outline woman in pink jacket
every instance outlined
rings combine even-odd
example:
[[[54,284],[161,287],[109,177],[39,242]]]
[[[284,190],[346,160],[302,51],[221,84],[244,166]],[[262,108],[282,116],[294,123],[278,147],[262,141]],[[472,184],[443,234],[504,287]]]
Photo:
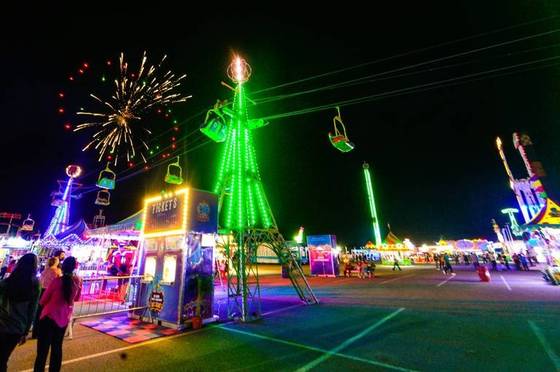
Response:
[[[38,328],[37,355],[34,367],[34,371],[44,371],[47,357],[50,349],[51,353],[49,367],[49,371],[57,372],[60,371],[62,359],[62,345],[65,333],[73,308],[74,301],[78,300],[81,294],[82,283],[80,278],[73,273],[76,267],[76,259],[73,257],[67,257],[62,264],[62,277],[54,278],[41,298],[40,303],[43,308],[40,317]]]

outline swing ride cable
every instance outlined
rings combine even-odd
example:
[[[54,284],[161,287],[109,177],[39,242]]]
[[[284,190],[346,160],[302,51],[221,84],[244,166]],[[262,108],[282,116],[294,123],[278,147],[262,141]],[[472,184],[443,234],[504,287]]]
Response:
[[[344,68],[316,75],[285,83],[256,91],[252,94],[257,95],[261,93],[285,87],[290,86],[328,76],[355,69],[388,61],[406,56],[420,53],[445,46],[459,43],[465,41],[475,39],[494,34],[509,30],[523,27],[529,25],[538,23],[559,17],[559,15],[550,16],[544,17],[531,21],[524,22],[519,24],[505,27],[469,36],[424,47],[375,60]]]
[[[553,34],[554,33],[560,32],[560,28],[548,31],[523,37],[474,49],[467,51],[453,54],[448,56],[436,58],[431,60],[425,61],[410,65],[389,70],[350,80],[346,82],[338,83],[333,84],[300,92],[293,93],[289,94],[279,95],[275,97],[264,98],[254,100],[258,103],[265,103],[316,92],[342,87],[348,84],[351,85],[366,80],[382,76],[389,75],[396,72],[404,71],[423,66],[455,58],[477,53],[483,51],[501,47],[536,38]]]
[[[487,60],[481,59],[463,62],[430,68],[418,71],[414,71],[401,74],[393,75],[377,78],[370,79],[369,82],[392,79],[407,76],[446,69],[479,62],[486,62]],[[515,55],[551,48],[560,45],[559,43],[540,47],[527,49],[522,51],[510,52],[496,56],[493,56],[487,59],[492,59]],[[378,76],[381,74],[376,74],[365,77],[351,80],[333,85],[331,89],[334,89],[339,86],[344,87],[361,84],[361,80],[374,76]],[[285,98],[292,98],[293,96],[305,94],[312,92],[318,92],[327,89],[325,86],[317,89],[295,93]],[[208,110],[204,110],[180,122],[178,125],[182,125],[203,114]],[[199,132],[198,127],[192,131],[188,133],[182,138],[175,142],[176,145],[185,140],[192,135]],[[169,150],[169,146],[163,148],[148,158],[151,159]],[[165,132],[160,134],[154,138],[154,140],[166,134],[170,129]],[[262,98],[261,104],[272,102],[272,98],[270,101],[263,101],[268,98]],[[125,173],[133,169],[134,167],[123,170],[120,174]],[[505,42],[508,45],[516,40]],[[524,37],[523,39],[530,38],[534,36]],[[451,57],[442,57],[445,59],[452,58]],[[461,53],[466,55],[467,52]],[[267,117],[269,120],[271,117]]]
[[[487,78],[495,77],[489,74],[496,72],[509,70],[518,67],[527,66],[542,62],[560,59],[560,56],[554,56],[508,66],[496,68],[484,71],[436,81],[398,89],[386,92],[379,93],[366,96],[318,106],[299,110],[295,110],[291,112],[263,117],[262,120],[273,120],[281,118],[289,117],[331,109],[337,107],[343,107],[368,102],[387,97],[413,92],[417,89],[421,89],[425,88],[436,89],[442,86],[446,86],[450,83],[457,81],[461,83],[463,79],[467,83],[469,78],[488,75]],[[513,71],[513,73],[526,71],[525,70]]]
[[[264,118],[270,120],[296,116],[331,109],[337,106],[341,107],[359,104],[387,98],[442,88],[476,81],[519,73],[527,71],[545,68],[559,65],[560,63],[551,63],[539,66],[530,66],[538,63],[560,59],[560,55],[533,61],[502,67],[462,76],[414,86],[399,89],[377,94],[315,107],[307,109],[299,110],[271,116]],[[207,140],[183,151],[179,156],[183,155],[196,150],[212,142],[211,140]],[[143,168],[118,179],[121,181],[131,178],[144,172]],[[171,160],[172,159],[165,159],[159,161],[150,168],[155,168]],[[513,71],[506,71],[518,67],[527,67],[522,69]],[[82,192],[83,195],[96,190],[94,189]]]
[[[351,80],[327,86],[294,93],[267,98],[263,98],[258,101],[259,104],[264,104],[285,99],[290,99],[297,96],[319,92],[325,90],[333,90],[339,88],[345,88],[362,84],[366,84],[409,76],[420,74],[427,72],[433,72],[476,63],[487,62],[490,60],[522,54],[556,47],[560,46],[560,43],[550,45],[522,50],[523,51],[510,52],[485,59],[480,59],[434,67],[430,67],[425,69],[393,75],[374,78],[367,80],[361,80],[367,78],[367,77]]]
[[[267,97],[254,100],[263,104],[279,100],[291,98],[306,94],[314,93],[326,90],[346,87],[362,83],[369,83],[378,80],[370,80],[376,77],[387,75],[396,72],[408,70],[413,68],[438,62],[506,45],[546,35],[560,31],[557,29],[512,40],[483,47],[464,52],[419,63],[355,79],[305,91],[281,95],[274,97]],[[558,17],[559,16],[550,16],[516,25],[471,36],[437,44],[433,46],[422,48],[358,65],[302,79],[296,82],[288,83],[254,92],[253,94],[257,94],[282,87],[293,85],[298,82],[307,81],[345,71],[393,59],[404,56],[418,53],[443,46],[454,44],[471,39],[479,38],[487,35],[501,32],[510,29],[522,27],[527,25],[541,22],[545,20]],[[208,110],[204,110],[178,123],[175,127],[180,127],[195,118],[204,114]],[[150,144],[168,133],[173,129],[168,129],[151,139]],[[103,170],[104,166],[85,174],[82,179]],[[387,78],[393,78],[406,76],[406,74],[393,76]],[[197,131],[197,128],[185,136],[188,137]],[[442,69],[446,66],[434,69]]]

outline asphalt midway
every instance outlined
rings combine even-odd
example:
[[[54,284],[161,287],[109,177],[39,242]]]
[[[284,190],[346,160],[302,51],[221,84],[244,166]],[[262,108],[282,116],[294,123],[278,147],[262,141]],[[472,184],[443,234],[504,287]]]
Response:
[[[314,306],[301,306],[288,280],[279,277],[279,267],[267,266],[260,269],[263,301],[264,319],[246,324],[223,322],[194,331],[133,345],[77,324],[74,329],[74,338],[64,342],[63,371],[151,371],[158,370],[181,371],[336,371],[344,370],[393,371],[428,371],[432,370],[475,371],[560,370],[560,327],[558,322],[560,311],[560,287],[550,285],[543,281],[538,271],[492,273],[491,283],[482,283],[472,268],[456,267],[457,276],[445,276],[432,266],[403,267],[403,272],[393,272],[387,267],[378,267],[376,279],[343,278],[309,278],[310,282],[322,304]],[[32,370],[35,354],[36,342],[31,340],[16,349],[9,363],[9,371]]]

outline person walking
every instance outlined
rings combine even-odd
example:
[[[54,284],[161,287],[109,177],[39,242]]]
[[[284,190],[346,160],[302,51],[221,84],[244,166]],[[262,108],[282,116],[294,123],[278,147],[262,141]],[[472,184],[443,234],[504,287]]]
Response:
[[[446,253],[444,256],[445,273],[446,275],[449,271],[454,277],[456,275],[453,270],[450,259],[449,255]]]
[[[25,343],[27,335],[34,319],[40,292],[40,284],[36,277],[37,267],[37,258],[33,253],[28,253],[21,257],[10,276],[4,280],[0,281],[0,372],[6,372],[8,359],[16,346]]]
[[[74,302],[80,297],[82,286],[82,281],[74,272],[76,265],[76,259],[71,256],[64,259],[62,266],[62,276],[54,279],[49,286],[42,297],[40,303],[43,307],[38,325],[37,355],[34,366],[34,372],[44,372],[46,361],[50,349],[50,354],[49,371],[54,372],[60,371],[62,359],[62,345],[65,332],[71,316]]]
[[[399,265],[399,261],[397,257],[398,256],[394,256],[394,265],[392,269],[394,272],[397,267],[399,271],[403,271],[402,270]]]
[[[40,280],[41,287],[40,298],[41,298],[46,290],[49,286],[52,281],[56,278],[62,276],[62,272],[59,266],[59,261],[58,257],[54,256],[49,258],[47,264],[47,268],[41,273]],[[37,338],[37,331],[39,319],[42,310],[42,306],[40,304],[37,309],[36,315],[33,323],[32,336],[33,340]]]
[[[478,269],[479,265],[479,261],[478,256],[477,254],[473,252],[471,255],[473,266],[475,269],[476,270]]]

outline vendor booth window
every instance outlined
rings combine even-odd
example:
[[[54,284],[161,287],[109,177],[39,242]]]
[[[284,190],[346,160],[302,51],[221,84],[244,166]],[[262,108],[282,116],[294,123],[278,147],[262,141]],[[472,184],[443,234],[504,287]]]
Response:
[[[145,264],[145,268],[144,272],[145,274],[146,280],[152,281],[155,275],[156,271],[156,257],[150,256],[151,257],[146,257]]]
[[[165,255],[164,258],[163,274],[162,278],[162,282],[166,284],[173,284],[175,281],[176,274],[177,256],[173,255]]]
[[[215,244],[215,239],[214,234],[202,234],[201,245],[203,247],[215,247],[216,243]]]

